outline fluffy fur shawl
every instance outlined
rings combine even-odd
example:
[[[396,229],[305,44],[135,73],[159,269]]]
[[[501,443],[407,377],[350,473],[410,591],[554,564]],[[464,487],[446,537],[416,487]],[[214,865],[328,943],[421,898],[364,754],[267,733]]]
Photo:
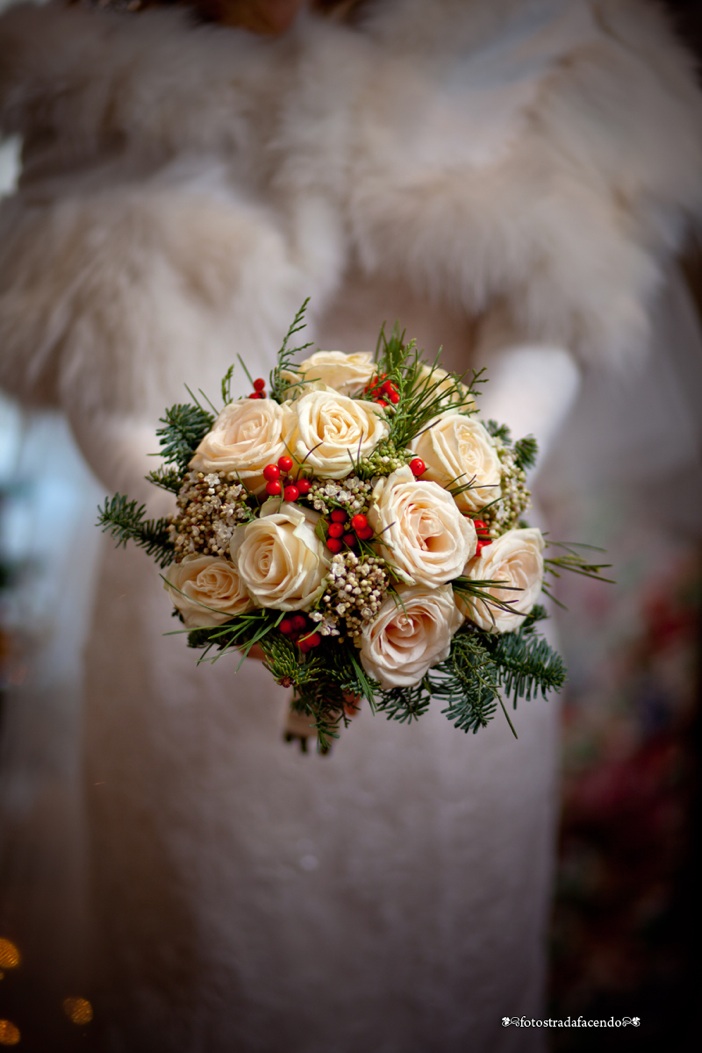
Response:
[[[304,16],[284,39],[262,40],[238,30],[192,26],[178,13],[161,11],[135,17],[56,7],[18,6],[0,19],[0,120],[3,132],[23,137],[24,168],[19,189],[0,208],[0,382],[24,398],[65,405],[86,419],[98,415],[137,419],[180,392],[183,379],[210,384],[236,351],[266,357],[304,297],[312,296],[313,319],[342,291],[347,269],[399,279],[408,288],[480,319],[499,314],[522,338],[555,341],[592,363],[646,345],[648,303],[691,218],[702,208],[702,111],[690,61],[654,4],[639,0],[377,0],[361,26],[347,27]]]

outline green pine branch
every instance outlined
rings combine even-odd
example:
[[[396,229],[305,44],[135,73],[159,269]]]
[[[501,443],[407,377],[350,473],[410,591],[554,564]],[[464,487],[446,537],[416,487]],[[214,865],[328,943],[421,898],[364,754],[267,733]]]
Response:
[[[534,468],[537,462],[538,450],[538,444],[536,439],[531,434],[516,441],[513,446],[515,457],[517,467],[525,471]]]
[[[168,465],[172,465],[183,474],[186,470],[199,444],[214,424],[214,415],[199,404],[177,404],[167,409],[160,421],[164,426],[155,431],[161,447],[161,454]]]
[[[544,639],[533,631],[534,622],[532,621],[515,632],[491,635],[486,642],[486,648],[497,672],[497,682],[507,697],[512,699],[514,708],[521,697],[529,701],[540,693],[545,698],[549,692],[559,690],[566,681],[566,670],[562,658]]]
[[[297,312],[294,319],[283,340],[281,347],[278,352],[276,365],[269,375],[269,397],[282,402],[286,391],[290,386],[290,379],[285,377],[285,373],[295,372],[293,361],[296,355],[312,346],[312,342],[307,342],[301,345],[291,346],[292,338],[306,326],[305,314],[310,301],[307,297]]]
[[[99,506],[97,525],[102,527],[103,532],[109,531],[119,547],[123,547],[130,541],[145,549],[146,553],[153,558],[159,567],[167,567],[173,560],[173,548],[168,528],[169,518],[147,519],[145,506],[119,493],[110,498],[106,498],[104,508]]]
[[[149,472],[145,477],[148,481],[162,489],[178,495],[183,481],[181,472],[171,466],[163,465],[156,469]]]
[[[587,558],[583,552],[603,552],[603,549],[588,545],[577,543],[568,543],[554,542],[547,538],[546,542],[547,552],[554,548],[561,549],[564,554],[557,556],[547,555],[543,558],[546,574],[559,579],[561,571],[568,571],[606,583],[615,584],[614,580],[604,576],[602,572],[613,565],[599,562]]]

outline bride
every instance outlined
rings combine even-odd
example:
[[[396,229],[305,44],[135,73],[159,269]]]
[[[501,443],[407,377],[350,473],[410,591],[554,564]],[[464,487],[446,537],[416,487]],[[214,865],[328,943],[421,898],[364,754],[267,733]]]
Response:
[[[20,188],[0,207],[0,383],[26,403],[61,407],[89,467],[106,487],[144,497],[158,515],[160,495],[144,483],[159,415],[189,387],[213,393],[236,354],[264,375],[301,301],[311,296],[308,340],[349,351],[372,348],[381,322],[396,320],[450,368],[490,367],[481,412],[549,442],[569,407],[581,368],[605,369],[645,349],[651,303],[692,213],[700,211],[701,107],[688,57],[653,4],[623,0],[375,0],[300,10],[296,4],[222,3],[207,10],[220,24],[194,19],[188,11],[18,6],[0,18],[0,117],[5,131],[23,136]],[[547,1031],[502,1026],[502,1017],[542,1017],[547,923],[555,848],[557,705],[522,703],[516,716],[518,743],[500,718],[475,737],[464,738],[436,711],[411,727],[393,726],[363,710],[328,757],[301,754],[281,740],[287,696],[254,661],[235,673],[230,659],[200,668],[172,628],[168,601],[146,556],[106,546],[94,586],[94,608],[84,650],[83,747],[92,910],[90,939],[94,1037],[104,1051],[240,1053],[446,1053],[540,1049]]]

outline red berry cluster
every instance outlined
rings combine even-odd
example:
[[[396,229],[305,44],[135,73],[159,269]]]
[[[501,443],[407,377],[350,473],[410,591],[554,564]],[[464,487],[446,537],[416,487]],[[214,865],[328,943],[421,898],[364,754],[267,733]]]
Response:
[[[488,526],[485,521],[478,519],[474,519],[473,522],[476,530],[477,538],[476,556],[480,555],[483,548],[492,543],[492,539],[490,536]]]
[[[322,639],[320,634],[314,629],[314,625],[306,615],[301,613],[296,613],[282,618],[278,627],[281,633],[296,643],[302,653],[306,653],[321,644]]]
[[[353,515],[349,521],[347,512],[342,509],[334,509],[331,513],[327,529],[326,546],[334,554],[340,553],[345,546],[351,549],[355,548],[359,540],[369,540],[373,535],[373,530],[369,524],[366,516],[361,513]]]
[[[387,374],[377,374],[366,386],[365,391],[373,396],[374,401],[385,408],[389,404],[396,405],[400,400],[400,395],[396,386],[392,381],[387,379]]]
[[[282,455],[276,463],[271,463],[265,466],[262,473],[266,481],[266,493],[270,496],[282,496],[286,502],[295,502],[299,497],[307,495],[311,488],[311,483],[307,478],[300,476],[296,479],[289,476],[293,466],[293,459],[287,455]]]
[[[265,390],[265,378],[256,378],[253,382],[253,392],[247,397],[250,399],[263,399],[267,398]]]

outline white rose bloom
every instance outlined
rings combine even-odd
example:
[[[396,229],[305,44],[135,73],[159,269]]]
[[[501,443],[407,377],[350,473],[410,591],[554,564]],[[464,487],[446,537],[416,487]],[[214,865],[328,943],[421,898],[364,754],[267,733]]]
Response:
[[[245,585],[258,605],[281,610],[297,610],[307,608],[318,596],[324,579],[328,571],[328,559],[324,545],[315,534],[315,523],[320,518],[318,514],[291,503],[281,503],[279,499],[271,499],[262,506],[260,517],[236,529],[230,545],[230,552]]]
[[[426,464],[427,469],[422,478],[435,481],[446,488],[473,482],[472,487],[458,494],[455,499],[458,506],[463,512],[474,513],[500,496],[501,466],[492,437],[478,420],[460,413],[450,412],[437,416],[430,424],[413,442],[412,449]]]
[[[368,514],[369,521],[388,550],[388,559],[415,583],[432,586],[442,585],[462,574],[465,565],[475,553],[477,540],[474,524],[460,513],[452,496],[435,482],[415,479],[409,467],[405,466],[377,483],[372,494],[373,503]]]
[[[182,614],[184,624],[188,629],[220,625],[235,616],[252,609],[254,604],[242,581],[235,565],[227,559],[209,556],[187,556],[182,562],[169,566],[164,573],[165,587],[169,592],[175,606]]]
[[[530,613],[541,592],[544,569],[543,553],[544,539],[538,528],[511,529],[481,550],[481,554],[470,562],[465,569],[464,575],[477,581],[491,580],[505,582],[510,588],[496,586],[486,590],[499,601],[510,603],[512,609],[507,611],[478,598],[456,593],[456,601],[459,608],[466,617],[485,630],[497,632],[506,632],[518,629],[523,622],[524,616]]]
[[[286,426],[290,416],[290,408],[270,399],[246,399],[235,401],[226,406],[219,415],[211,431],[203,438],[190,464],[191,468],[205,472],[234,472],[244,485],[255,494],[265,490],[265,481],[262,474],[263,468],[288,452],[286,444]]]
[[[339,351],[321,351],[316,352],[297,365],[295,372],[289,370],[283,374],[292,386],[286,394],[288,398],[296,398],[313,390],[325,390],[332,389],[341,394],[349,396],[359,393],[377,372],[377,366],[370,352],[346,353]]]
[[[387,436],[388,428],[382,409],[374,403],[356,400],[335,392],[319,390],[308,393],[291,405],[294,411],[294,423],[290,438],[291,448],[298,461],[303,462],[314,472],[332,479],[342,479],[352,471],[352,461],[370,454],[381,440]]]
[[[451,586],[445,585],[436,588],[421,586],[400,586],[397,597],[389,596],[382,605],[375,620],[365,627],[361,635],[360,659],[364,669],[385,688],[411,686],[419,682],[429,668],[448,657],[453,636],[464,620],[455,603]]]

